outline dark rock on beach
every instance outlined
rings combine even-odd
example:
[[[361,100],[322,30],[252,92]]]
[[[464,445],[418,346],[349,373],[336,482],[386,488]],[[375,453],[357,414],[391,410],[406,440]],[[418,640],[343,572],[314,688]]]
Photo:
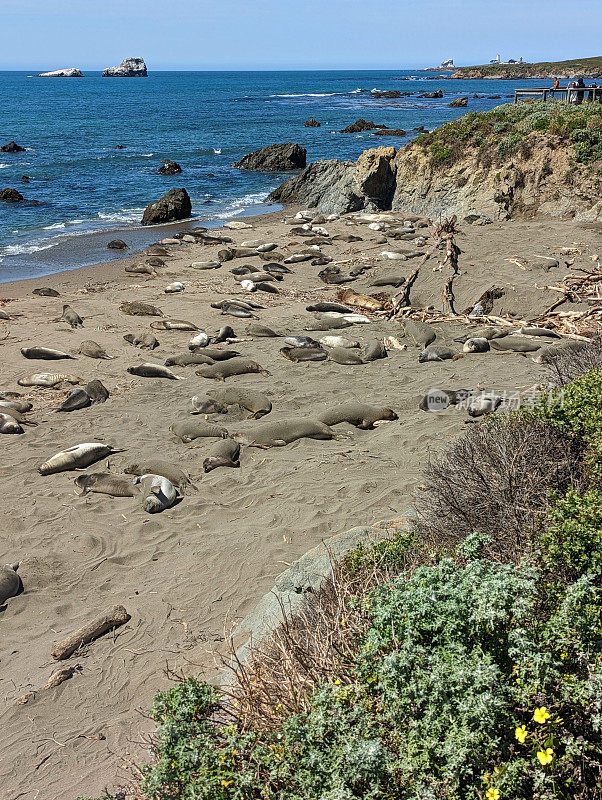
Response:
[[[6,153],[12,153],[25,152],[26,148],[19,145],[14,141],[11,141],[1,147],[0,146],[0,151]]]
[[[169,160],[163,160],[162,165],[158,171],[159,174],[168,176],[180,174],[182,170],[181,166],[177,162]]]
[[[119,66],[110,67],[104,70],[101,77],[146,77],[148,76],[146,64],[142,58],[135,57],[131,57],[123,60]]]
[[[462,97],[464,98],[457,98],[450,102],[448,105],[453,108],[460,107],[467,107],[468,103],[468,98],[466,97]]]
[[[238,162],[233,163],[232,166],[241,169],[259,171],[271,171],[276,172],[303,169],[307,162],[306,158],[307,154],[306,149],[297,144],[290,143],[274,144],[246,155]]]
[[[387,125],[378,125],[371,121],[367,121],[360,117],[355,123],[351,124],[339,132],[342,133],[358,133],[380,129],[385,129]]]
[[[321,127],[321,123],[314,119],[315,118],[311,118],[307,120],[306,120],[304,124],[305,127],[312,127],[314,128]]]
[[[21,193],[14,189],[10,188],[7,188],[0,191],[0,201],[10,203],[18,203],[24,201],[24,197]]]
[[[107,249],[118,250],[124,250],[128,249],[128,245],[124,241],[119,239],[111,240],[107,245]]]
[[[158,200],[153,203],[149,204],[145,210],[142,220],[143,225],[158,224],[190,218],[192,211],[191,201],[187,191],[182,188],[174,188]]]

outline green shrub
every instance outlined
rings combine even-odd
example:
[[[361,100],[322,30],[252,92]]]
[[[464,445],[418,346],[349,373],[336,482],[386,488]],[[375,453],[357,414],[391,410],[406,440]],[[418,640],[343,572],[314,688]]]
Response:
[[[565,498],[559,499],[549,516],[549,526],[541,541],[545,563],[552,570],[568,570],[571,576],[575,579],[588,572],[602,573],[602,491],[594,488],[582,494],[570,490]]]
[[[515,153],[518,149],[523,141],[523,135],[515,132],[503,138],[499,143],[497,147],[497,153],[500,158],[504,159]]]
[[[590,163],[602,159],[602,134],[600,131],[585,129],[580,129],[574,131],[571,135],[571,140],[575,145],[575,156],[577,162],[584,163]]]

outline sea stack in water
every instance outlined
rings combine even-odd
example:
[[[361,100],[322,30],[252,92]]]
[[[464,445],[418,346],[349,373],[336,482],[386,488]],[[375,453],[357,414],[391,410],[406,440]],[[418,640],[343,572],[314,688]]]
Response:
[[[143,58],[131,57],[123,60],[119,66],[110,67],[104,70],[101,77],[148,77],[147,68]]]
[[[192,212],[191,200],[186,190],[182,188],[171,190],[161,198],[155,202],[150,204],[145,210],[142,220],[143,225],[159,224],[189,218]]]
[[[170,160],[163,160],[162,165],[158,170],[158,173],[162,175],[167,175],[167,176],[180,174],[182,170],[181,166],[177,162]]]
[[[0,202],[15,203],[21,202],[25,199],[22,194],[16,190],[11,188],[7,188],[0,191]]]
[[[306,149],[297,144],[290,143],[274,144],[246,155],[238,162],[233,163],[232,166],[241,169],[259,171],[271,171],[276,172],[303,169],[306,165]]]
[[[11,141],[1,147],[0,146],[0,151],[6,153],[14,153],[25,152],[26,148],[19,145],[14,141]]]
[[[37,77],[84,77],[83,73],[79,69],[75,68],[64,68],[66,69],[61,69],[37,74]]]

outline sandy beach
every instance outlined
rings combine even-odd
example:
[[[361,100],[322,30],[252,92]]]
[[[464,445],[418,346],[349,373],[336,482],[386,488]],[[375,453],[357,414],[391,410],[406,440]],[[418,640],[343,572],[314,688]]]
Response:
[[[119,261],[0,286],[0,309],[12,317],[0,323],[1,364],[0,395],[15,391],[34,405],[22,435],[3,435],[0,468],[4,500],[0,511],[1,563],[19,562],[24,591],[0,607],[1,669],[0,797],[4,800],[52,800],[99,794],[132,779],[131,765],[147,763],[152,725],[146,714],[157,691],[171,684],[167,672],[211,675],[233,625],[249,611],[287,565],[327,537],[357,525],[400,517],[409,507],[424,465],[471,422],[465,410],[425,413],[418,408],[421,397],[432,387],[524,394],[544,379],[544,369],[527,353],[491,351],[439,362],[418,363],[419,347],[405,337],[402,321],[376,318],[341,330],[318,332],[304,329],[317,316],[305,309],[310,302],[337,301],[337,286],[323,284],[310,260],[292,264],[274,294],[245,292],[231,269],[246,263],[258,268],[266,264],[258,255],[225,262],[216,270],[191,268],[193,262],[214,259],[221,246],[180,241],[165,245],[168,253],[156,277],[125,273],[124,266],[145,261],[145,252],[130,253]],[[463,310],[494,286],[504,289],[493,305],[493,315],[532,321],[559,297],[554,290],[570,266],[590,265],[601,244],[601,226],[538,218],[479,226],[461,224],[459,274],[454,284],[457,310]],[[308,439],[265,450],[242,445],[239,469],[221,468],[204,475],[203,462],[216,439],[199,439],[184,445],[168,429],[173,423],[190,418],[190,397],[224,385],[265,391],[274,406],[263,422],[285,419],[315,419],[320,412],[350,400],[391,407],[399,418],[365,431],[346,423],[334,426],[337,438],[327,441]],[[74,471],[42,476],[37,468],[53,454],[82,442],[101,442],[121,450],[108,458],[109,470],[120,475],[127,465],[145,458],[162,458],[185,470],[195,483],[173,507],[152,516],[142,509],[143,492],[130,497],[75,493]],[[216,345],[255,359],[269,374],[240,374],[221,383],[196,375],[197,365],[171,368],[184,380],[138,377],[126,369],[187,353],[191,331],[150,330],[159,317],[125,315],[119,308],[127,300],[158,305],[166,319],[188,320],[211,335],[230,324],[240,342]],[[409,243],[386,240],[355,214],[327,222],[322,253],[345,272],[360,264],[372,266],[347,286],[362,293],[395,293],[393,287],[370,286],[375,279],[393,273],[409,276],[417,261],[390,261],[380,254]],[[302,334],[318,338],[333,333],[365,344],[393,336],[407,349],[388,348],[387,358],[351,366],[331,361],[293,363],[281,355],[282,337]],[[55,412],[73,388],[19,387],[17,380],[39,372],[69,373],[85,384],[98,378],[110,392],[108,401],[67,413]],[[238,245],[250,239],[276,243],[283,257],[303,250],[307,243],[282,220],[297,209],[246,219],[249,229],[221,231]],[[50,655],[54,644],[114,605],[124,605],[132,620],[58,664]],[[410,295],[413,308],[442,307],[441,292],[448,274],[433,258],[425,263]],[[252,441],[254,428],[262,423],[237,406],[208,420]],[[228,297],[250,298],[264,306],[252,320],[223,315],[209,304]],[[436,342],[463,354],[455,339],[471,329],[465,322],[434,323]],[[24,359],[21,347],[53,347],[77,356],[77,360],[45,361]],[[114,359],[98,360],[77,354],[82,340],[98,341]],[[122,337],[153,332],[160,343],[154,351],[139,350]],[[82,667],[57,688],[43,688],[56,668],[78,664]],[[59,318],[66,303],[82,317],[84,326],[73,329]],[[246,333],[250,323],[270,326],[281,338],[257,337]],[[58,290],[59,297],[36,296],[31,292],[40,285]],[[560,263],[549,272],[537,266],[543,256]],[[166,295],[165,286],[181,280],[185,291]],[[107,458],[88,467],[87,472],[106,471]],[[390,224],[404,224],[404,214],[389,213]],[[416,235],[432,236],[433,226],[416,229]],[[332,239],[351,234],[357,241]]]

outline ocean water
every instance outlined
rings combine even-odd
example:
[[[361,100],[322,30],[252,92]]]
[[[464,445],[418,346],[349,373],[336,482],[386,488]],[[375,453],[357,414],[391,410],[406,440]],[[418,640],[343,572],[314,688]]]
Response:
[[[0,203],[0,282],[48,274],[119,256],[106,250],[106,242],[116,234],[139,247],[157,239],[157,231],[139,226],[144,207],[173,187],[185,187],[191,195],[195,219],[214,225],[225,219],[265,211],[265,198],[287,175],[241,172],[230,165],[246,153],[275,142],[295,141],[308,149],[308,161],[320,158],[355,159],[367,147],[389,144],[398,146],[416,135],[412,129],[423,124],[429,130],[465,112],[447,106],[456,97],[469,95],[469,110],[484,110],[509,100],[515,87],[534,85],[533,81],[449,81],[436,74],[402,71],[242,72],[151,72],[147,79],[102,79],[99,73],[88,73],[84,79],[41,79],[22,72],[0,72],[0,145],[12,139],[28,149],[23,154],[0,154],[0,188],[16,188],[40,205]],[[409,131],[404,139],[337,133],[359,117]],[[371,90],[432,91],[442,88],[443,100],[418,99],[416,95],[395,99],[375,99]],[[184,173],[171,178],[156,174],[163,158],[180,162]],[[320,128],[304,128],[304,121],[312,116],[323,124]],[[31,176],[29,184],[21,184],[21,175]]]

